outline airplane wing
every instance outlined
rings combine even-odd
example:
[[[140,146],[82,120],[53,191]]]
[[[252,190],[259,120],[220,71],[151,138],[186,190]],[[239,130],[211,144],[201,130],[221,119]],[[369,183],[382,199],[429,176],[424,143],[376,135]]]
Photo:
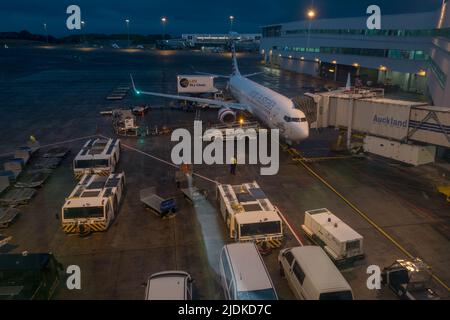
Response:
[[[255,73],[254,73],[242,75],[244,77],[250,77],[254,76],[265,73],[263,72],[257,72]]]
[[[136,89],[133,77],[130,75],[131,80],[133,88],[136,94],[139,95],[143,94],[172,99],[184,101],[188,101],[207,104],[213,107],[220,108],[224,107],[236,110],[249,111],[246,105],[238,103],[229,102],[218,100],[202,98],[192,97],[180,95],[165,94],[161,93],[143,91]]]
[[[196,71],[195,73],[200,75],[204,75],[211,76],[217,78],[224,78],[228,79],[231,77],[229,76],[216,74],[201,72]]]

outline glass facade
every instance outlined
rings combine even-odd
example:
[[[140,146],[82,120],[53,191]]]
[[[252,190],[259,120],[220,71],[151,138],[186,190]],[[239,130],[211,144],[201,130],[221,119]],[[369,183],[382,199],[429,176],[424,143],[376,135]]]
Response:
[[[436,77],[439,83],[442,88],[445,88],[446,84],[447,78],[446,74],[442,71],[442,69],[438,66],[434,60],[430,59],[430,68]]]
[[[276,26],[263,27],[262,30],[262,36],[266,38],[275,37],[279,37],[281,36],[281,32],[282,26],[280,25],[278,25]]]
[[[318,34],[345,35],[379,36],[398,37],[443,37],[450,38],[450,28],[435,29],[415,30],[388,29],[384,30],[354,29],[313,29],[309,30],[307,29],[287,30],[282,33],[282,26],[275,26],[263,27],[263,37],[280,37],[283,35],[307,35],[308,33],[317,35]]]
[[[316,48],[294,47],[285,46],[281,48],[282,51],[297,52],[317,53],[330,54],[347,55],[368,56],[381,57],[394,59],[413,60],[428,60],[429,56],[425,52],[421,50],[411,50],[389,49],[380,49],[358,48],[334,47],[320,47]],[[276,46],[271,49],[277,50],[281,50]]]

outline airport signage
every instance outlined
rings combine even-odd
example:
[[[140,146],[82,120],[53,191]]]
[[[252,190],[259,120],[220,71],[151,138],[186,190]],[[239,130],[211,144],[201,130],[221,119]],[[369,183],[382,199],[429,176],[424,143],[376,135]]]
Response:
[[[400,127],[407,128],[408,126],[408,120],[401,119],[397,119],[391,116],[382,116],[375,114],[373,120],[373,124],[378,124],[385,125],[393,127],[402,128]]]
[[[208,93],[217,92],[217,90],[214,86],[214,76],[184,75],[179,75],[177,78],[177,87],[178,93]]]

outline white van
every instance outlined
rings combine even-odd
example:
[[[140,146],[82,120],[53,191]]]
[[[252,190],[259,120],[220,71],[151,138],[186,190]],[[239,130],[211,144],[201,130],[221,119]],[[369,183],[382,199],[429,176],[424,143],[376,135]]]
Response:
[[[248,242],[244,243],[236,243],[225,245],[222,250],[220,257],[220,265],[221,283],[227,300],[278,300],[278,297],[269,274],[262,258],[256,246],[253,242]]]
[[[353,300],[353,294],[350,286],[335,265],[321,247],[317,246],[304,246],[285,249],[280,251],[278,258],[281,274],[286,277],[290,287],[297,299],[314,300]]]
[[[146,290],[146,300],[192,300],[192,284],[193,280],[187,272],[181,271],[167,271],[153,274],[148,278]]]

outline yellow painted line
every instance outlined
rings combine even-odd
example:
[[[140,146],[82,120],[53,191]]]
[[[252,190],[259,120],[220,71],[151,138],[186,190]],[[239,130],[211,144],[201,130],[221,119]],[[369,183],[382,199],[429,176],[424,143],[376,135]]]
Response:
[[[379,232],[386,238],[391,242],[402,252],[409,258],[414,259],[415,257],[399,243],[364,213],[346,198],[340,193],[330,184],[311,168],[300,158],[293,159],[300,163],[308,172],[319,180],[339,197],[351,208],[356,212],[370,224]],[[448,291],[450,291],[450,287],[437,276],[433,274],[432,277],[436,281]],[[294,149],[286,149],[290,154],[294,154],[298,155],[300,153]]]
[[[321,161],[330,160],[336,160],[345,159],[354,158],[354,156],[335,156],[333,157],[309,157],[311,158],[302,157],[297,160],[299,160],[307,162]]]

